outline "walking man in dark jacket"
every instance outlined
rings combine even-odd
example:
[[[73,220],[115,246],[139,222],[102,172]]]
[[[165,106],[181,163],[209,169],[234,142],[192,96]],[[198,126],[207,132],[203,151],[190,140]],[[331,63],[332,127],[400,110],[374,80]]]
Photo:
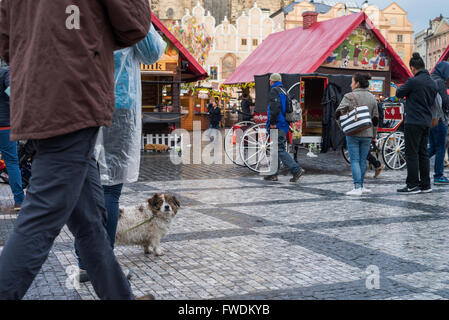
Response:
[[[33,161],[31,182],[20,214],[0,256],[0,299],[22,299],[47,258],[54,241],[66,223],[72,233],[94,288],[100,299],[126,300],[134,298],[129,284],[116,259],[104,226],[106,213],[99,173],[93,153],[99,127],[110,126],[115,108],[114,93],[114,50],[132,46],[144,38],[150,30],[151,14],[148,0],[47,0],[31,1],[1,0],[0,5],[0,56],[11,68],[11,140],[31,140],[36,151]]]
[[[0,151],[2,155],[2,158],[5,162],[8,174],[10,187],[14,197],[14,210],[19,211],[25,196],[22,186],[22,178],[19,163],[17,149],[17,142],[10,140],[10,100],[8,95],[5,91],[10,87],[10,80],[9,67],[1,67],[0,70]]]
[[[277,129],[278,135],[278,157],[277,172],[273,175],[266,176],[264,179],[267,181],[278,181],[278,174],[281,160],[285,166],[289,168],[293,176],[290,182],[297,182],[299,179],[305,172],[286,150],[286,144],[287,140],[286,137],[290,129],[290,124],[286,121],[287,103],[287,96],[285,95],[286,91],[283,87],[281,74],[274,73],[270,77],[270,86],[271,88],[269,96],[268,118],[266,126],[268,131]]]
[[[435,160],[434,185],[449,185],[449,179],[444,176],[444,159],[446,151],[446,144],[448,128],[449,97],[447,93],[447,86],[449,83],[449,62],[444,61],[437,64],[431,76],[432,80],[436,83],[437,89],[441,99],[441,108],[439,108],[438,117],[439,120],[438,125],[430,130],[429,145],[430,143],[429,152],[429,158],[435,156]]]
[[[431,78],[429,72],[425,69],[425,65],[423,60],[418,53],[414,53],[410,63],[410,67],[414,77],[410,78],[402,87],[398,89],[396,96],[399,98],[407,98],[405,110],[405,149],[408,175],[405,188],[396,191],[407,194],[428,193],[432,192],[430,176],[430,165],[428,149],[429,133],[433,120],[433,109],[437,92],[436,84]]]

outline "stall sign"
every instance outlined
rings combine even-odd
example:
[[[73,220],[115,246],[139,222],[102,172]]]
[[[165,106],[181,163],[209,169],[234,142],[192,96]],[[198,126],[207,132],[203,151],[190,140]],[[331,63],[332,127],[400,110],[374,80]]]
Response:
[[[373,79],[369,81],[370,86],[369,87],[369,91],[373,93],[383,93],[384,91],[384,80],[382,79]]]
[[[200,90],[198,93],[198,98],[201,99],[209,99],[209,91],[205,90]]]
[[[164,62],[158,62],[152,65],[147,65],[141,64],[141,70],[144,71],[166,71],[166,63]]]

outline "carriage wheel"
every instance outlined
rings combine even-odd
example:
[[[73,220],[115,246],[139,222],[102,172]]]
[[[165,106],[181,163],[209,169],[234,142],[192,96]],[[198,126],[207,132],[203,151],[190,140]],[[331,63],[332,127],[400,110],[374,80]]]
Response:
[[[245,131],[240,143],[240,156],[246,166],[253,171],[259,173],[265,173],[267,174],[271,172],[271,149],[272,143],[270,140],[265,124],[257,124]]]
[[[345,147],[341,147],[343,148],[341,149],[343,157],[348,164],[351,164],[349,156],[349,154],[348,150],[346,146],[343,146]]]
[[[2,181],[2,183],[9,184],[9,177],[6,171],[7,170],[3,171],[0,174],[0,181]]]
[[[382,155],[383,155],[383,160],[387,167],[392,170],[398,170],[402,169],[406,166],[405,151],[405,140],[403,132],[396,132],[391,134],[386,138],[384,143]]]
[[[225,155],[235,164],[241,166],[245,166],[245,165],[241,157],[240,150],[241,141],[244,135],[244,131],[255,124],[254,122],[250,121],[244,121],[236,124],[232,126],[232,129],[228,130],[225,136],[224,141]]]

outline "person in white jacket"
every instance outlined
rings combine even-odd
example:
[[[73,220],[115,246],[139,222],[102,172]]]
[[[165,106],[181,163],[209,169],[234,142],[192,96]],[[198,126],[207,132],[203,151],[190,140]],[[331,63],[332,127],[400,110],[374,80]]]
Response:
[[[124,183],[132,183],[138,181],[141,153],[142,120],[142,97],[141,64],[152,65],[162,57],[167,45],[152,25],[148,37],[132,47],[114,52],[115,66],[115,92],[116,106],[111,126],[100,129],[95,149],[104,193],[106,212],[107,210],[106,229],[110,239],[112,247],[114,247],[119,214],[119,202]],[[77,251],[80,271],[78,278],[79,282],[86,282],[90,280]],[[126,270],[125,274],[130,278],[130,270]]]

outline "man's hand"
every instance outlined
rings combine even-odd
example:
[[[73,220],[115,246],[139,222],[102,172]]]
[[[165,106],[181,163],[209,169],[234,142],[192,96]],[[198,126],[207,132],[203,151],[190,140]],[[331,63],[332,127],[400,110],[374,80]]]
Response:
[[[277,129],[277,126],[275,125],[270,125],[270,129]]]
[[[433,129],[435,127],[438,126],[439,122],[439,119],[432,119],[432,124],[431,125]]]

